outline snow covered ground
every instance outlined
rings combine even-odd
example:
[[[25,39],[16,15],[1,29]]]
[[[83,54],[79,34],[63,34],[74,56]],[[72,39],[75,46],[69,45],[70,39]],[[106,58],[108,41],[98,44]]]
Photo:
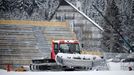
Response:
[[[71,71],[67,72],[63,71],[61,72],[11,72],[1,71],[0,69],[0,75],[134,75],[134,71]]]
[[[129,71],[128,67],[131,67],[134,72],[134,62],[113,62],[107,61],[107,66],[108,64],[109,71]]]
[[[110,62],[108,64],[110,72],[111,71],[121,71],[120,63]]]
[[[15,71],[8,72],[5,70],[0,69],[0,75],[134,75],[134,71],[125,71],[121,70],[120,65],[120,63],[110,62],[108,62],[109,68],[110,66],[110,71],[37,71],[39,72],[36,71],[32,72],[34,71],[20,72],[13,72]]]

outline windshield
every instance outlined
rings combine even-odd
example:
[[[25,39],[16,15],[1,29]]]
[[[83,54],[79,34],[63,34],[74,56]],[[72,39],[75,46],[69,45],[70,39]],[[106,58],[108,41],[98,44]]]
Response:
[[[60,49],[59,47],[60,51],[60,52],[65,53],[80,53],[80,51],[79,44],[76,44],[72,43],[74,44],[70,43],[72,44],[69,43],[67,44],[60,44]]]

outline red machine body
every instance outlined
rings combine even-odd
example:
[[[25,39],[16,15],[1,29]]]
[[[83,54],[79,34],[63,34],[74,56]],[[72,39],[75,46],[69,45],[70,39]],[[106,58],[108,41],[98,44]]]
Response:
[[[72,53],[70,54],[75,53],[80,53],[80,51],[79,42],[76,40],[52,40],[52,44],[51,47],[52,45],[51,55],[51,59],[55,60],[55,58],[56,54],[60,52],[63,53]],[[71,50],[72,50],[72,51],[71,52]]]

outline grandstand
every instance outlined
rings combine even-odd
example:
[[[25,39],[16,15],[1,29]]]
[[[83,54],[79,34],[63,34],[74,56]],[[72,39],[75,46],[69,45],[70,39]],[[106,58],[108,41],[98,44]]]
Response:
[[[0,64],[1,64],[0,66],[7,64],[16,64],[29,65],[31,63],[31,59],[42,58],[50,58],[51,45],[51,41],[54,39],[76,39],[75,33],[70,30],[67,22],[59,22],[37,21],[33,21],[15,20],[0,20]]]

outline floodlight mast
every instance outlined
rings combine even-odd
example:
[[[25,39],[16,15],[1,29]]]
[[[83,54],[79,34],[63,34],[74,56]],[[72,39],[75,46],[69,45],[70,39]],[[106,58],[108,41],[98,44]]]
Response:
[[[94,21],[90,18],[84,13],[81,11],[75,6],[71,3],[69,1],[65,0],[69,5],[70,5],[77,11],[82,15],[89,21],[99,29],[102,31],[103,31],[105,30]]]

